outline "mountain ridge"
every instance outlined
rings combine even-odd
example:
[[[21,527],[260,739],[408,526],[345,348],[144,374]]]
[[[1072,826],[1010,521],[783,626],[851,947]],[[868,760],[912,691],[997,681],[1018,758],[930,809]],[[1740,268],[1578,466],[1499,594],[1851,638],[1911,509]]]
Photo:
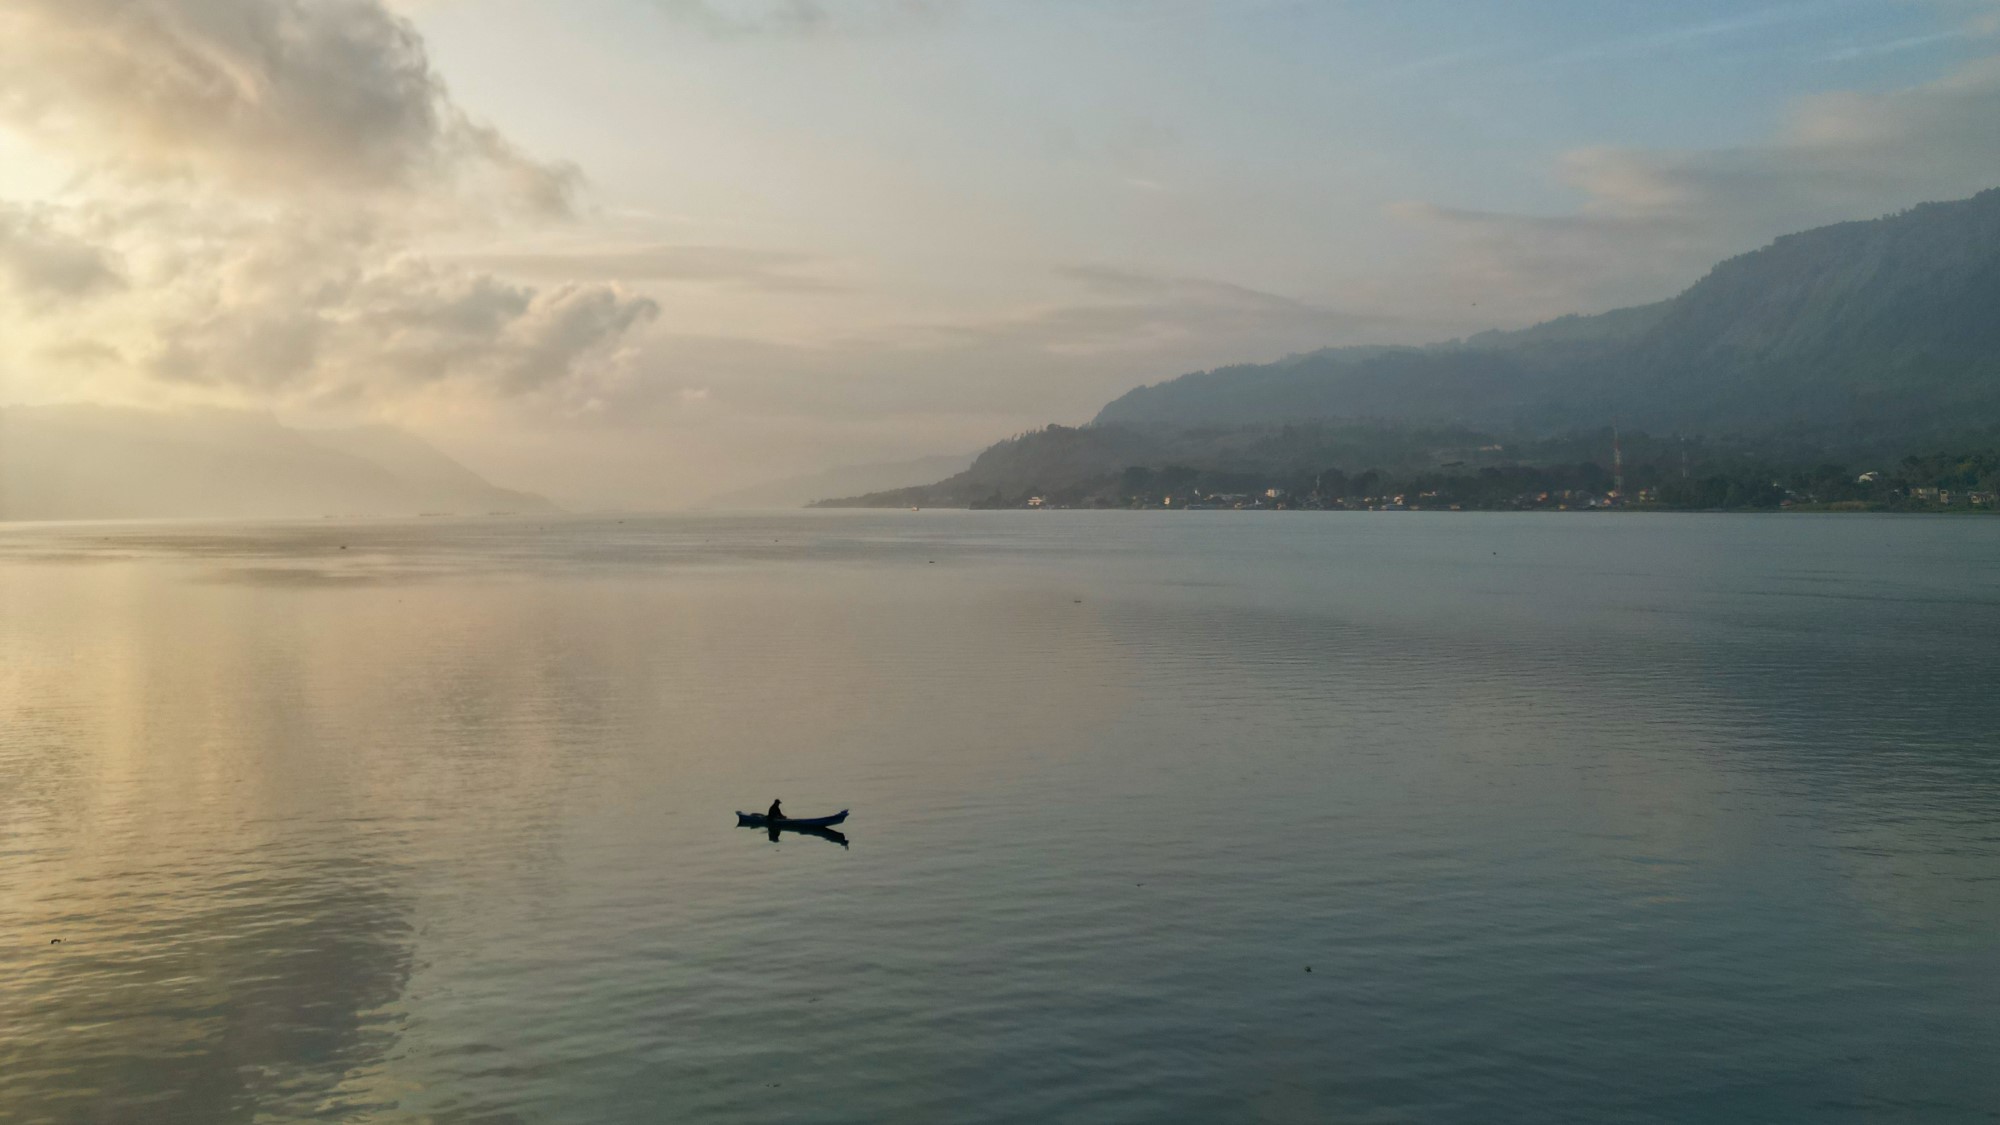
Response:
[[[328,515],[414,515],[430,513],[543,512],[556,510],[546,498],[496,486],[413,435],[386,425],[312,431],[284,426],[268,415],[228,410],[153,411],[93,404],[0,407],[0,521],[147,518],[295,518]]]
[[[1885,216],[1800,231],[1717,263],[1703,278],[1668,300],[1418,346],[1345,346],[1294,355],[1273,363],[1231,365],[1137,387],[1106,404],[1084,428],[1054,427],[996,444],[965,472],[926,488],[852,497],[830,504],[959,503],[1026,490],[1076,488],[1088,473],[1117,472],[1113,464],[1198,466],[1213,472],[1295,472],[1311,458],[1350,468],[1384,452],[1380,432],[1403,432],[1402,461],[1421,459],[1431,430],[1478,434],[1481,444],[1516,444],[1612,427],[1703,438],[1736,455],[1875,456],[1957,441],[2000,425],[2000,188],[1961,200],[1922,204]],[[1315,430],[1311,451],[1298,450],[1300,426]]]
[[[766,481],[709,496],[694,506],[703,510],[799,508],[828,495],[885,491],[917,485],[964,471],[974,461],[974,453],[927,456],[897,461],[838,465],[807,474]]]
[[[1764,247],[1724,260],[1697,282],[1667,301],[1419,347],[1327,349],[1280,361],[1199,372],[1129,391],[1102,408],[1093,424],[1187,425],[1275,423],[1307,417],[1350,417],[1545,432],[1621,419],[1662,431],[1753,433],[1781,429],[1837,442],[1886,416],[1907,432],[1956,421],[1956,410],[2000,411],[2000,285],[2000,188],[1960,201],[1922,204],[1882,218],[1841,223],[1783,236]],[[1952,411],[1910,410],[1901,392],[1918,388],[1947,397]]]

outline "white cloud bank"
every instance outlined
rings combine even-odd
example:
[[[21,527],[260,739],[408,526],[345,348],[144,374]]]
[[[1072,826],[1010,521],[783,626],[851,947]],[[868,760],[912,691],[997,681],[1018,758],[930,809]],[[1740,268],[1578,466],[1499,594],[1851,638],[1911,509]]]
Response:
[[[625,336],[657,315],[658,305],[615,284],[524,285],[413,254],[411,239],[446,222],[481,224],[568,216],[579,180],[574,168],[531,158],[452,101],[413,27],[376,0],[12,0],[0,10],[0,122],[72,168],[75,186],[60,203],[0,206],[0,315],[12,308],[3,356],[18,391],[40,397],[171,398],[283,404],[373,403],[454,395],[589,402],[620,375]]]
[[[1730,149],[1660,150],[1601,147],[1571,151],[1554,172],[1584,200],[1575,212],[1550,217],[1483,212],[1413,202],[1394,205],[1391,213],[1439,239],[1444,252],[1424,262],[1453,293],[1531,318],[1655,299],[1692,280],[1714,262],[1795,230],[1897,211],[1920,202],[1965,197],[2000,184],[2000,57],[1973,62],[1930,84],[1879,93],[1842,92],[1806,98],[1794,107],[1784,127],[1766,143]]]
[[[17,298],[38,305],[45,300],[78,299],[119,285],[122,281],[103,251],[64,230],[43,210],[12,206],[0,200],[0,278]]]
[[[177,176],[284,195],[367,192],[424,192],[443,184],[475,183],[492,189],[513,204],[546,213],[565,213],[578,176],[572,168],[527,157],[491,128],[475,122],[451,100],[413,26],[374,0],[12,0],[0,10],[0,120],[104,172],[135,177]]]

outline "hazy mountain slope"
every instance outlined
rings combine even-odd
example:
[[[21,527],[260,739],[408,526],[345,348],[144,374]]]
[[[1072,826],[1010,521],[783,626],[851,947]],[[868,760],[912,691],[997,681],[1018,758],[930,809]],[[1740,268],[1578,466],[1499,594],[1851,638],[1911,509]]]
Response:
[[[931,486],[850,498],[842,504],[971,504],[1096,487],[1125,468],[1183,466],[1207,472],[1282,475],[1306,470],[1504,464],[1526,443],[1554,456],[1553,435],[1608,433],[1608,427],[1718,439],[1717,454],[1737,457],[1900,456],[1922,446],[1987,443],[2000,428],[2000,189],[1962,201],[1922,205],[1894,216],[1804,231],[1723,263],[1673,300],[1589,316],[1568,316],[1519,331],[1495,331],[1428,347],[1350,347],[1191,374],[1123,394],[1082,429],[1055,427],[994,445],[965,472]]]
[[[1721,264],[1671,302],[1586,317],[1567,317],[1518,332],[1489,333],[1431,348],[1350,348],[1200,373],[1129,392],[1100,411],[1097,423],[1135,425],[1269,424],[1311,418],[1346,417],[1546,432],[1618,419],[1652,429],[1818,437],[1829,442],[1919,440],[1963,425],[1968,415],[2000,418],[2000,189],[1952,203],[1927,204],[1892,217],[1807,230]]]
[[[903,461],[840,466],[721,493],[702,502],[699,507],[717,509],[798,508],[826,498],[896,489],[930,482],[962,472],[974,461],[973,453],[925,457]]]
[[[1639,344],[1668,317],[1672,301],[1587,316],[1572,314],[1522,330],[1484,332],[1464,340],[1423,347],[1364,346],[1324,349],[1267,364],[1233,365],[1134,389],[1103,407],[1093,424],[1182,427],[1219,424],[1266,425],[1310,419],[1353,418],[1508,427],[1533,425],[1533,415],[1560,392],[1555,384],[1561,374],[1605,362]]]
[[[1382,419],[1431,424],[1510,425],[1542,399],[1539,370],[1508,353],[1489,350],[1369,347],[1324,350],[1270,364],[1225,367],[1130,392],[1100,410],[1094,424],[1136,426],[1268,425],[1308,419]]]
[[[1674,301],[1667,317],[1629,356],[1630,385],[1617,398],[1631,403],[1634,414],[1685,428],[1750,430],[1780,425],[1837,439],[1872,435],[1917,440],[1973,422],[2000,420],[2000,189],[1955,203],[1925,205],[1886,219],[1842,224],[1783,237],[1764,249],[1725,262]]]
[[[408,515],[423,512],[547,508],[545,500],[495,488],[407,434],[309,435],[280,425],[268,416],[232,411],[158,412],[90,406],[0,408],[0,520],[206,517],[312,517],[330,514]]]
[[[346,454],[384,469],[428,498],[430,509],[469,513],[495,511],[524,512],[552,510],[553,505],[540,496],[498,487],[413,434],[390,426],[376,425],[330,430],[302,430],[297,432],[312,444]]]
[[[932,485],[921,485],[822,500],[815,506],[967,506],[997,492],[1036,491],[1044,479],[1052,487],[1117,471],[1127,465],[1145,463],[1164,455],[1172,446],[1155,434],[1117,426],[1080,429],[1054,426],[1001,441],[980,454],[967,469]]]

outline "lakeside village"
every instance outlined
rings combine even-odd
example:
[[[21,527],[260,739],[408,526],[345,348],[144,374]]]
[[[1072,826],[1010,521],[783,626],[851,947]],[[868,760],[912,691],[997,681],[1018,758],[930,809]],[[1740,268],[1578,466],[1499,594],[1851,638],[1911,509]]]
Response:
[[[1467,470],[1453,463],[1397,480],[1374,469],[1353,476],[1334,468],[1293,480],[1258,480],[1254,475],[1173,467],[1162,469],[1132,468],[1095,486],[1006,497],[996,494],[974,507],[1171,509],[1175,510],[1456,511],[1606,511],[1625,510],[1862,511],[2000,513],[2000,450],[1974,454],[1938,454],[1906,457],[1892,468],[1858,471],[1834,463],[1784,469],[1764,464],[1628,465],[1615,455],[1610,470],[1591,462],[1544,466],[1514,465]]]
[[[1017,506],[1028,509],[1127,507],[1179,510],[1249,510],[1372,511],[1377,512],[1469,510],[1466,502],[1448,500],[1440,490],[1389,495],[1333,497],[1310,494],[1302,496],[1272,486],[1259,493],[1191,493],[1180,497],[1165,495],[1156,502],[1136,497],[1121,505],[1057,503],[1046,496],[1031,496]],[[1773,505],[1712,505],[1710,509],[1841,511],[1887,510],[1906,511],[2000,511],[2000,491],[1963,491],[1918,487],[1899,497],[1901,503],[1878,503],[1850,501],[1819,502],[1790,493]],[[1645,488],[1628,495],[1616,489],[1601,493],[1572,489],[1518,494],[1503,505],[1485,503],[1470,505],[1471,510],[1551,511],[1632,509],[1685,510],[1691,506],[1662,503],[1657,489]]]
[[[1466,510],[1463,502],[1444,502],[1437,491],[1423,493],[1357,497],[1298,496],[1273,486],[1258,494],[1228,493],[1203,494],[1198,492],[1183,497],[1164,496],[1156,503],[1135,497],[1125,507],[1188,510],[1272,510],[1379,511]],[[1512,505],[1513,509],[1583,510],[1623,506],[1627,501],[1615,490],[1598,496],[1578,489],[1518,496]],[[1031,496],[1020,506],[1029,509],[1067,508],[1075,505],[1053,503],[1047,496]],[[1651,502],[1651,490],[1643,490],[1633,499],[1642,504]]]

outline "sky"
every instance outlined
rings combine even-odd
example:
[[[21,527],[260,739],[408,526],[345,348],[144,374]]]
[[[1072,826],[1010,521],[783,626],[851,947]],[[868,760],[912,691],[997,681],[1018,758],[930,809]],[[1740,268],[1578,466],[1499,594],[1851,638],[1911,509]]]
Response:
[[[1122,391],[1189,371],[1343,344],[1424,342],[1670,297],[1722,259],[1787,232],[2000,187],[2000,0],[475,0],[8,0],[0,9],[0,401],[257,408],[297,426],[390,422],[421,434],[495,480],[582,507],[662,508],[829,466],[965,452],[1047,422],[1080,423]]]

